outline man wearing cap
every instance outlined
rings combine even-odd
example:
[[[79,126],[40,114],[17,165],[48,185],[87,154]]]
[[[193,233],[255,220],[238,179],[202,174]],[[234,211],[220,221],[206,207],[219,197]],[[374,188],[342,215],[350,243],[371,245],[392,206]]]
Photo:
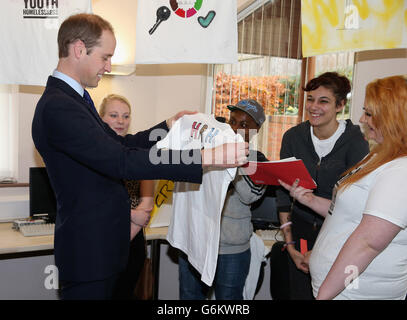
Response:
[[[250,205],[262,197],[266,189],[264,185],[256,185],[239,168],[239,173],[229,186],[224,205],[221,218],[221,227],[218,259],[215,278],[213,284],[216,300],[243,300],[243,290],[249,270],[251,257],[250,240],[253,232]],[[230,115],[228,123],[235,132],[241,134],[247,143],[258,132],[265,120],[263,108],[256,100],[241,100],[235,105],[229,105]],[[200,275],[188,261],[185,255],[181,254],[179,258],[180,300],[201,300],[207,298],[208,288],[200,279]],[[267,161],[266,157],[259,151],[250,150],[249,160],[256,161]]]

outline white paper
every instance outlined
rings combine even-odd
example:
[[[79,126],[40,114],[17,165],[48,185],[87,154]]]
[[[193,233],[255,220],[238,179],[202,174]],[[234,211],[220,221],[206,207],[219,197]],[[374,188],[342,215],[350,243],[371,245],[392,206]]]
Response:
[[[14,0],[2,0],[0,10],[0,41],[2,44],[0,47],[0,83],[7,84],[34,85],[45,85],[48,77],[57,66],[58,58],[58,54],[57,35],[60,24],[70,15],[83,12],[91,13],[92,9],[91,4],[91,0],[71,0],[67,1],[45,0],[36,1]]]
[[[190,63],[237,63],[237,9],[236,0],[198,0],[194,1],[176,0],[138,0],[136,27],[136,56],[135,63],[140,64]],[[149,32],[157,22],[157,10],[165,5],[170,14],[167,20],[163,20],[151,35]],[[189,17],[181,17],[180,9],[184,12],[189,12]]]

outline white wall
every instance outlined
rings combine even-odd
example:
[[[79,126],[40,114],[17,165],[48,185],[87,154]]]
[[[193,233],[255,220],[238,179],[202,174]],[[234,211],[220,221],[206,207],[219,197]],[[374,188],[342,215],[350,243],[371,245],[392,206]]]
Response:
[[[35,109],[35,106],[44,90],[44,87],[40,86],[19,86],[18,100],[19,104],[18,106],[19,114],[19,137],[18,142],[19,146],[18,161],[18,182],[28,182],[28,168],[32,166],[44,166],[42,159],[34,147],[31,134],[31,125]]]
[[[104,96],[110,93],[117,93],[126,96],[130,101],[133,107],[131,128],[132,132],[145,129],[173,115],[178,111],[185,109],[198,110],[204,113],[205,107],[206,74],[207,66],[203,65],[177,64],[179,65],[155,65],[137,66],[136,73],[129,76],[106,76],[102,79],[98,88],[92,89],[91,94],[98,106]],[[19,143],[18,178],[19,182],[28,182],[28,167],[42,165],[42,161],[33,145],[31,135],[31,123],[36,105],[45,87],[29,86],[19,86]],[[399,73],[407,73],[407,55],[404,49],[403,54],[390,57],[373,53],[365,60],[361,54],[355,69],[352,116],[356,123],[359,118],[362,110],[365,85],[374,78]],[[164,247],[161,252],[161,277],[160,298],[171,299],[176,299],[178,287],[177,266],[168,256]],[[93,0],[94,12],[100,14],[108,19],[109,14],[115,13],[112,8],[119,8],[121,21],[128,31],[135,16],[136,0],[121,0],[118,7],[116,1],[98,0]],[[16,208],[10,209],[5,205],[0,210],[0,217],[17,216],[28,216],[28,205],[20,202],[27,201],[28,188],[0,188],[0,202],[8,197],[22,199],[19,203],[22,209]],[[2,287],[7,288],[16,287],[18,280],[11,275],[2,278]],[[3,261],[0,265],[0,274],[12,274],[13,264]],[[259,294],[258,299],[267,298],[268,277],[266,277],[263,290],[263,294]],[[40,261],[41,266],[37,269],[42,272],[43,266],[49,264],[52,259],[46,255],[46,261]],[[24,296],[18,294],[7,297],[20,298]],[[8,294],[0,293],[0,299],[4,299]],[[17,285],[24,286],[26,282],[22,280]],[[250,0],[239,1],[239,5],[246,1]],[[172,276],[168,277],[168,271]],[[116,25],[116,32],[119,31]]]
[[[201,88],[206,82],[206,66],[202,65],[186,64],[178,64],[176,65],[153,65],[137,66],[136,73],[129,76],[105,76],[97,88],[89,90],[97,106],[99,106],[104,96],[110,93],[115,93],[123,95],[127,97],[132,105],[132,118],[130,132],[135,132],[149,128],[157,123],[170,117],[179,111],[187,109],[203,112],[205,103],[202,98],[201,93]]]
[[[205,112],[205,104],[204,97],[206,82],[206,65],[180,64],[176,65],[159,65],[139,66],[136,73],[129,76],[104,76],[97,88],[89,90],[98,107],[104,96],[110,93],[116,93],[126,96],[132,105],[132,120],[130,129],[131,133],[146,129],[170,117],[180,110],[195,110]],[[36,105],[44,90],[43,86],[19,86],[18,95],[18,124],[19,128],[18,149],[18,182],[28,183],[28,167],[43,166],[43,161],[34,146],[31,134],[31,125]],[[28,208],[28,188],[13,188],[13,197],[10,197],[10,188],[0,188],[0,221],[29,215]],[[16,196],[19,200],[18,206],[11,210],[9,201],[14,201]],[[27,209],[22,213],[22,207]]]
[[[206,65],[190,64],[179,64],[175,65],[155,65],[137,66],[137,73],[127,76],[112,76],[106,75],[100,82],[99,87],[89,91],[98,107],[105,94],[116,93],[126,96],[132,104],[132,120],[130,131],[135,132],[146,129],[184,109],[197,110],[204,113],[205,107],[204,96],[206,88]],[[0,299],[57,299],[56,291],[44,289],[43,282],[44,275],[43,271],[45,266],[53,263],[53,256],[46,255],[32,258],[23,258],[0,260],[0,280],[1,284]],[[32,166],[43,166],[43,161],[33,145],[31,134],[31,124],[37,102],[45,88],[41,86],[19,86],[18,95],[19,142],[18,151],[18,182],[28,182],[28,168]],[[0,221],[29,216],[28,195],[28,187],[19,188],[0,188]],[[130,7],[136,5],[134,0],[121,0],[121,5],[131,6],[120,13],[123,17],[134,18],[135,9]],[[105,5],[117,4],[117,2],[104,0],[94,0],[94,9],[98,9],[98,5],[107,4]],[[169,258],[163,257],[161,261],[161,269],[166,270],[171,262]],[[104,8],[101,12],[94,12],[103,15],[103,10],[110,10],[110,8]],[[164,292],[167,287],[163,286]],[[172,288],[177,285],[177,281]]]
[[[204,103],[201,93],[201,87],[206,84],[206,66],[200,65],[185,65],[181,64],[172,66],[139,66],[140,72],[129,76],[105,76],[101,81],[98,87],[89,91],[98,107],[105,95],[112,93],[122,94],[128,98],[132,105],[132,114],[131,133],[146,129],[184,109],[193,110],[204,112]],[[18,182],[28,182],[28,167],[33,166],[43,166],[42,160],[33,144],[31,134],[31,124],[34,113],[35,107],[45,87],[35,86],[19,86],[19,137]]]
[[[136,73],[128,76],[114,76],[106,75],[100,82],[98,87],[89,91],[98,107],[104,96],[110,93],[116,93],[126,96],[132,104],[132,120],[130,129],[131,133],[146,129],[170,117],[180,110],[196,110],[201,112],[205,111],[204,95],[206,83],[206,65],[190,64],[180,64],[176,65],[157,65],[139,66]],[[19,86],[18,95],[18,124],[19,128],[18,147],[18,171],[17,180],[21,183],[28,183],[28,167],[43,166],[43,161],[34,146],[31,134],[31,125],[36,105],[44,90],[43,86]],[[8,188],[0,188],[0,220],[8,219],[30,215],[28,210],[22,213],[20,209],[12,210],[4,209],[10,207],[8,202],[9,193]],[[21,199],[28,199],[28,188],[14,188],[13,193]],[[19,208],[28,208],[28,204],[19,202]]]
[[[205,108],[204,96],[201,91],[206,89],[206,65],[194,64],[178,64],[174,65],[138,65],[135,73],[128,76],[106,75],[100,82],[98,87],[89,91],[98,107],[105,95],[112,93],[116,93],[126,96],[132,104],[132,120],[130,129],[133,133],[150,127],[163,120],[167,119],[178,111],[186,109],[204,112]],[[33,146],[31,134],[31,124],[36,104],[44,90],[43,86],[20,86],[18,95],[19,123],[19,133],[18,182],[28,182],[28,167],[33,166],[43,166],[43,161]],[[117,2],[104,0],[92,0],[93,12],[111,21],[116,33],[117,45],[116,53],[120,55],[126,41],[135,36],[135,15],[137,7],[137,1],[131,0],[121,0],[119,6]],[[130,56],[134,55],[134,48],[125,46],[125,50],[130,50]],[[50,74],[54,70],[49,70]]]
[[[353,92],[351,114],[351,118],[354,123],[358,123],[363,111],[363,107],[366,85],[370,82],[378,78],[396,75],[407,74],[407,49],[394,49],[390,50],[368,51],[357,53],[355,59],[355,65],[353,81]]]

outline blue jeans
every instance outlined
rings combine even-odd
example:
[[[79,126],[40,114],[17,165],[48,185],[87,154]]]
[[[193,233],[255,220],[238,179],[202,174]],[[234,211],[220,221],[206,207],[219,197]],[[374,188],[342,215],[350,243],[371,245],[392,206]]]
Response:
[[[235,254],[226,254],[218,255],[217,267],[213,285],[215,292],[215,296],[217,300],[243,300],[243,290],[247,276],[249,271],[251,255],[250,249],[249,249],[241,253]],[[200,280],[201,276],[199,272],[189,263],[185,254],[181,253],[179,256],[179,270],[180,300],[202,300],[207,298],[209,287]]]

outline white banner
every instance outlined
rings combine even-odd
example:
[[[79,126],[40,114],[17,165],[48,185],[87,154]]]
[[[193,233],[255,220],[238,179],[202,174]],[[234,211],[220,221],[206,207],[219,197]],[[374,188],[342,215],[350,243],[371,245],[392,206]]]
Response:
[[[237,7],[236,0],[138,0],[136,27],[136,56],[135,63],[140,64],[191,63],[237,63]]]
[[[0,47],[0,83],[7,84],[36,85],[45,85],[48,77],[57,66],[58,56],[57,35],[60,24],[70,15],[82,12],[91,13],[92,9],[91,4],[91,0],[2,0],[0,6],[0,41],[2,44]]]

